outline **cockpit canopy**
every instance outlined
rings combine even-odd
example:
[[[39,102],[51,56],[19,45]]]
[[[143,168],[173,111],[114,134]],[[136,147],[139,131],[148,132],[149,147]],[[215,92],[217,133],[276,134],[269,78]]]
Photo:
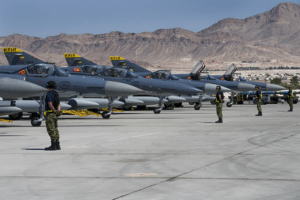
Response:
[[[152,73],[151,77],[155,79],[168,80],[177,80],[181,79],[177,77],[172,74],[171,75],[171,71],[164,70],[161,70],[157,71],[153,73]]]
[[[205,65],[203,61],[201,59],[195,66],[191,72],[190,75],[191,75],[191,79],[194,80],[201,80],[201,78],[200,73],[205,69]]]
[[[233,81],[233,75],[237,69],[237,67],[233,64],[231,64],[228,68],[227,70],[224,74],[224,80],[231,81]]]
[[[120,78],[138,78],[138,75],[135,74],[129,70],[128,70],[121,68],[111,68],[106,70],[104,70],[102,75],[104,76]]]
[[[205,65],[203,61],[201,59],[195,66],[191,72],[191,76],[192,75],[200,74],[205,68]]]
[[[32,65],[28,67],[27,66],[27,71],[29,75],[42,75],[49,76],[47,75],[54,76],[62,76],[66,77],[69,76],[69,73],[60,69],[53,64],[34,64],[36,65]]]

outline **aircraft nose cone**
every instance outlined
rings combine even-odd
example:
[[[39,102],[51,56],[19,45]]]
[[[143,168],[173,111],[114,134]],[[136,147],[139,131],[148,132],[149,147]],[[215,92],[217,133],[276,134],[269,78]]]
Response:
[[[183,91],[187,94],[195,94],[196,95],[202,93],[202,90],[198,89],[194,87],[189,87],[187,88]]]
[[[130,85],[116,82],[108,81],[107,81],[105,85],[105,95],[110,96],[125,96],[141,94],[147,93],[146,92],[140,89]]]
[[[1,115],[7,115],[14,114],[19,112],[23,112],[21,111],[23,110],[17,107],[0,107],[0,111]]]
[[[47,89],[40,86],[26,81],[14,79],[7,78],[4,78],[0,79],[0,96],[4,98],[10,98],[25,97],[38,96],[43,94],[48,91]]]
[[[226,87],[223,87],[222,85],[221,90],[223,92],[228,92],[232,91],[232,90]]]
[[[238,83],[238,91],[254,91],[255,90],[255,86],[251,84],[243,83]]]
[[[267,84],[266,86],[266,90],[269,91],[275,91],[284,90],[287,89],[283,87],[278,85],[272,84]]]

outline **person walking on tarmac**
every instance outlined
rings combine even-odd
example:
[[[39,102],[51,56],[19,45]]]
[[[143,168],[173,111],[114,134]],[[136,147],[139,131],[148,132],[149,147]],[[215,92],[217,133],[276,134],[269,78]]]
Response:
[[[256,98],[257,102],[256,100],[257,104],[258,114],[254,116],[262,116],[262,111],[261,107],[262,95],[261,91],[260,91],[258,86],[257,85],[255,86],[256,90]]]
[[[293,112],[293,106],[294,96],[294,92],[291,88],[291,86],[289,86],[288,97],[288,101],[290,108],[291,109],[287,111],[292,112]]]
[[[55,91],[56,87],[56,83],[52,81],[49,81],[46,86],[49,90],[46,95],[45,102],[46,119],[46,123],[47,131],[51,139],[51,146],[50,146],[44,149],[47,150],[60,150],[59,135],[57,124],[58,117],[61,115],[61,107],[59,97],[59,95],[57,91]]]
[[[216,88],[217,92],[216,94],[216,98],[215,103],[216,101],[216,107],[217,115],[219,119],[219,120],[214,123],[223,123],[222,108],[222,106],[224,102],[223,100],[224,98],[223,92],[221,90],[221,86],[217,86]]]

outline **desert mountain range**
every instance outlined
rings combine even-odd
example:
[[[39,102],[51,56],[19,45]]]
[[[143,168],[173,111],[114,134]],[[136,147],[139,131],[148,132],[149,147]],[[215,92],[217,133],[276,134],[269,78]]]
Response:
[[[157,67],[173,69],[182,67],[191,69],[196,62],[201,59],[215,67],[221,67],[228,66],[228,63],[241,63],[241,61],[257,61],[263,66],[270,62],[276,65],[289,65],[300,66],[300,40],[299,36],[300,28],[300,5],[292,3],[281,3],[267,12],[243,19],[226,18],[199,32],[194,32],[179,28],[169,29],[160,29],[153,32],[132,33],[114,32],[95,35],[91,34],[69,35],[63,33],[57,36],[50,36],[46,38],[33,37],[16,34],[4,37],[0,37],[0,47],[17,47],[46,61],[54,62],[59,66],[65,66],[67,64],[63,56],[64,53],[76,53],[89,59],[98,64],[111,64],[108,56],[121,56],[140,64],[145,67]],[[2,51],[1,50],[0,59],[0,64],[8,64]]]

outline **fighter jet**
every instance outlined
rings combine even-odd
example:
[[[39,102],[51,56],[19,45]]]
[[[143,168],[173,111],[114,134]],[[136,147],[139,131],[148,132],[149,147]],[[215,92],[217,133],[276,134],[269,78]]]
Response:
[[[8,115],[18,113],[22,111],[19,107],[16,106],[15,101],[9,100],[3,100],[4,98],[8,99],[13,98],[17,98],[35,96],[43,94],[48,91],[46,89],[35,84],[27,82],[23,80],[20,80],[20,77],[15,78],[17,79],[3,77],[0,73],[0,98],[1,96],[0,105],[0,115]]]
[[[265,83],[253,81],[251,81],[240,76],[239,77],[236,81],[239,82],[255,85],[259,86],[262,91],[277,91],[284,90],[287,89],[283,87],[275,84]],[[230,81],[234,81],[233,78],[234,73],[237,71],[237,66],[236,68],[235,64],[231,64],[223,75],[212,75],[210,76],[221,80]],[[209,79],[209,77],[207,76],[201,76],[201,79]]]
[[[255,90],[255,86],[254,85],[240,82],[233,82],[221,80],[209,75],[207,75],[207,79],[202,79],[200,73],[204,70],[205,66],[204,61],[200,60],[193,69],[190,74],[182,74],[174,75],[181,79],[182,81],[184,77],[190,80],[191,80],[200,82],[213,84],[222,86],[221,88],[225,87],[230,89],[232,93],[235,91],[251,91]],[[144,69],[136,64],[124,59],[124,58],[117,56],[111,58],[111,60],[114,66],[124,67],[125,66],[134,71],[140,71],[140,73],[142,73],[147,76],[145,71],[148,71],[148,73],[152,73],[148,70]],[[227,102],[226,106],[231,107],[233,104],[232,100],[231,102]]]
[[[72,53],[68,53],[64,55],[70,67],[65,68],[69,73],[74,74],[83,75],[98,76],[102,77],[106,80],[119,82],[128,84],[144,90],[154,95],[156,95],[160,97],[159,107],[153,111],[157,114],[161,112],[163,104],[163,100],[165,96],[178,95],[187,95],[191,94],[194,95],[198,94],[202,91],[198,89],[189,85],[183,84],[179,82],[174,83],[173,81],[148,79],[142,77],[137,75],[131,71],[126,69],[120,68],[115,68],[110,66],[98,65],[94,64],[86,59],[76,54]]]

